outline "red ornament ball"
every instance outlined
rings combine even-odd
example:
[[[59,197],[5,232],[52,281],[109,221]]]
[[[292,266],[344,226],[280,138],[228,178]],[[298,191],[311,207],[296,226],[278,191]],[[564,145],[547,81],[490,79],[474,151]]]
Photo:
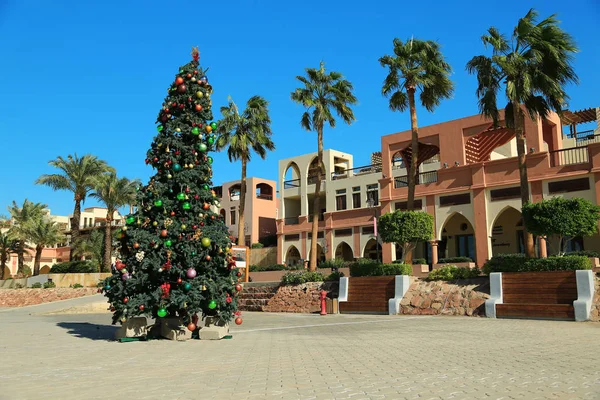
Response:
[[[178,278],[177,281],[178,284],[181,284],[182,283],[182,279],[180,278]]]
[[[198,111],[202,111],[202,106],[200,104],[196,104],[195,108],[197,112]]]
[[[189,72],[186,76],[189,80],[192,76]]]
[[[232,298],[231,297],[227,297],[226,299],[226,303],[231,303],[232,302]]]
[[[199,71],[195,70],[193,71],[194,75],[197,75],[199,73],[197,72]]]
[[[128,299],[126,296],[123,300],[123,303],[126,303],[124,304],[128,303]]]
[[[114,312],[116,310],[115,307],[111,307],[110,310],[112,312]]]
[[[242,286],[240,284],[236,284],[235,288],[238,292],[242,290]]]
[[[237,325],[241,325],[243,322],[242,318],[238,317],[235,320],[235,324]]]
[[[168,235],[168,231],[166,229],[162,229],[160,233],[161,237],[166,237]]]
[[[182,109],[184,108],[184,105],[183,104],[179,104],[179,108]]]
[[[178,103],[174,102],[173,101],[172,106],[176,107],[178,105],[176,104]]]
[[[242,275],[242,274],[239,270],[236,274],[237,277],[241,277]]]
[[[210,261],[211,260],[211,256],[209,255],[208,255],[205,257],[206,261]]]
[[[170,215],[173,216],[175,216],[175,212],[173,211],[171,211]]]
[[[184,82],[183,78],[179,77],[177,77],[175,83],[176,85],[180,85]]]
[[[140,305],[139,308],[140,311],[144,311],[145,307],[144,305]]]
[[[182,84],[180,85],[179,85],[177,89],[179,93],[185,93],[187,89],[186,85]]]
[[[192,332],[196,330],[196,325],[192,322],[187,326],[188,330],[192,331]]]

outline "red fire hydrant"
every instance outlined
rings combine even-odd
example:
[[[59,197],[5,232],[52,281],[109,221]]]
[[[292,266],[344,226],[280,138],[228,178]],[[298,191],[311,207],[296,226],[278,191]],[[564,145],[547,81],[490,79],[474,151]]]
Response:
[[[320,293],[321,306],[321,310],[320,315],[327,315],[326,306],[326,302],[327,292],[324,290],[323,289]]]

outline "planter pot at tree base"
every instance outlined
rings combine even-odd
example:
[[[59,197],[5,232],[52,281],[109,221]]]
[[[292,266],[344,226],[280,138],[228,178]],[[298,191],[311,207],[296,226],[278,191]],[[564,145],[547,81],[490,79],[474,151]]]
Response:
[[[204,320],[204,324],[199,331],[199,338],[202,340],[220,340],[229,333],[229,324],[220,319],[217,317],[206,316]]]
[[[160,334],[162,337],[170,340],[185,341],[192,338],[192,332],[188,330],[182,319],[179,317],[169,317],[160,319]]]
[[[115,339],[118,340],[125,338],[133,338],[146,337],[148,333],[147,319],[144,317],[134,317],[129,319],[119,327],[115,334]]]

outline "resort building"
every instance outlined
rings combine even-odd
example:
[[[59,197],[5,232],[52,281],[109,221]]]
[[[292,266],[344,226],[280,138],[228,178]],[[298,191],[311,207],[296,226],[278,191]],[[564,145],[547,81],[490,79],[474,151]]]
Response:
[[[441,257],[468,256],[480,266],[494,254],[524,252],[519,180],[515,134],[502,120],[497,128],[480,114],[419,129],[418,175],[414,206],[434,216],[434,240],[419,245],[413,257],[426,259],[429,264],[436,264]],[[405,208],[408,191],[406,165],[411,159],[411,130],[381,137],[381,153],[372,154],[371,166],[354,167],[352,155],[334,150],[324,151],[324,179],[321,185],[318,242],[319,260],[334,258],[379,258],[386,263],[401,258],[400,246],[378,243],[374,222],[375,216]],[[597,203],[600,199],[600,130],[576,131],[579,124],[597,122],[600,110],[593,108],[574,112],[565,112],[561,119],[556,113],[543,120],[525,119],[528,175],[532,202],[537,202],[553,196],[580,197]],[[311,238],[311,223],[317,166],[316,152],[279,161],[281,213],[277,223],[278,245],[278,262],[294,263],[309,258]],[[600,250],[600,236],[578,238],[568,243],[571,249]],[[537,251],[543,256],[547,251],[546,240],[539,238],[536,242]]]
[[[245,242],[248,247],[253,243],[257,243],[270,236],[276,236],[276,222],[279,206],[279,200],[276,195],[276,181],[253,177],[246,178],[246,194],[244,214],[244,224]],[[227,182],[219,186],[213,188],[220,200],[220,207],[219,212],[229,229],[230,233],[237,240],[238,232],[241,183],[240,179],[235,181]]]

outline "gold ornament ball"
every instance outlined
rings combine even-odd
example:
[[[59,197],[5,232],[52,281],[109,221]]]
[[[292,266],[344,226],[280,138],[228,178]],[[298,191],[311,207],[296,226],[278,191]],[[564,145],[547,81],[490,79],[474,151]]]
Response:
[[[175,131],[177,132],[181,132],[181,129],[180,128],[176,128]]]
[[[197,90],[196,95],[198,98],[202,98],[203,97],[203,93],[200,91],[198,91]]]
[[[157,226],[158,224],[158,222],[157,221],[153,221],[152,225],[153,223],[153,226]]]
[[[127,226],[123,226],[122,229],[122,231],[127,231],[128,227],[127,229]]]
[[[182,224],[181,227],[181,229],[185,230],[187,227],[185,224]]]
[[[168,179],[171,179],[172,177],[171,173],[170,175],[169,173],[167,176]]]

